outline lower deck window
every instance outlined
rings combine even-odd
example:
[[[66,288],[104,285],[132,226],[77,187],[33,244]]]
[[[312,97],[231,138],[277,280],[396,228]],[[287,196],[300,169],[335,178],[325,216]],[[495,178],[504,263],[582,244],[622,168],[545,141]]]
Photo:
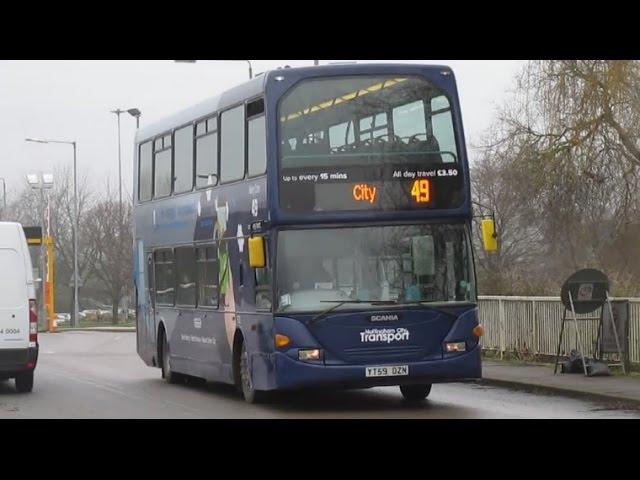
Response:
[[[202,247],[197,249],[197,262],[196,262],[198,286],[198,305],[204,307],[218,307],[218,268],[217,253],[215,247],[210,247]]]
[[[172,250],[155,251],[155,274],[156,296],[156,303],[160,305],[173,305],[175,300],[175,275],[173,254]]]
[[[195,249],[191,247],[184,247],[180,248],[176,248],[175,252],[177,276],[177,305],[196,307],[196,276],[195,253]]]

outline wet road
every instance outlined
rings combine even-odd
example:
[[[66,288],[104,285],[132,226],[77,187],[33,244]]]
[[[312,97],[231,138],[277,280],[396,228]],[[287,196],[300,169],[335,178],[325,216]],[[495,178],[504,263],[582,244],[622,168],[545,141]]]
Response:
[[[16,393],[13,381],[0,382],[0,418],[337,418],[405,418],[418,419],[443,418],[640,418],[640,411],[618,410],[615,406],[554,396],[469,384],[435,384],[428,400],[421,405],[406,405],[396,387],[382,387],[365,390],[282,394],[268,405],[247,405],[232,387],[208,383],[204,385],[168,385],[160,377],[160,370],[148,367],[135,354],[135,333],[68,332],[40,335],[40,355],[33,392],[29,394]]]

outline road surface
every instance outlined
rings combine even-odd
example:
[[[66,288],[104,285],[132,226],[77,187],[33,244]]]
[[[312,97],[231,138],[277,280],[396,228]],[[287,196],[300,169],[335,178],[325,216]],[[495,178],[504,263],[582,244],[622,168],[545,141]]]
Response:
[[[135,334],[131,332],[114,333],[100,332],[68,332],[40,335],[40,355],[33,392],[26,394],[16,393],[13,380],[0,383],[0,418],[244,418],[409,418],[414,419],[449,418],[640,418],[640,411],[617,410],[614,406],[553,396],[468,384],[435,384],[428,400],[419,406],[404,403],[397,387],[383,387],[364,390],[283,394],[267,405],[247,405],[232,387],[208,383],[204,385],[169,385],[162,380],[159,369],[148,367],[140,360],[135,351]]]

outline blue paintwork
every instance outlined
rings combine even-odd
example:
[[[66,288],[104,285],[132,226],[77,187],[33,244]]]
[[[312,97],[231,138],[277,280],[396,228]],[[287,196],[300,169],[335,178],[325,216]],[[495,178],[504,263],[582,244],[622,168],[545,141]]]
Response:
[[[361,386],[470,379],[482,376],[478,343],[471,331],[478,322],[476,308],[472,306],[454,310],[456,318],[419,308],[395,309],[386,311],[401,314],[400,321],[371,324],[366,318],[374,312],[335,312],[311,326],[306,326],[312,315],[278,314],[256,311],[253,272],[249,267],[245,244],[243,252],[236,235],[248,236],[250,224],[258,220],[267,221],[268,257],[275,266],[277,232],[280,227],[314,224],[424,222],[463,222],[469,226],[472,214],[467,157],[455,79],[449,67],[416,65],[338,65],[273,71],[139,131],[136,136],[136,145],[170,130],[233,106],[245,100],[264,95],[267,132],[267,172],[265,176],[134,205],[134,279],[137,290],[138,354],[149,365],[159,366],[157,339],[162,328],[170,341],[173,370],[221,382],[233,383],[233,351],[236,335],[242,335],[248,349],[254,387],[260,390],[268,390],[309,386]],[[363,211],[356,214],[348,212],[330,212],[307,215],[285,212],[278,208],[278,130],[277,107],[279,99],[295,84],[307,78],[337,75],[423,75],[449,95],[456,130],[460,166],[465,182],[466,198],[460,207],[446,211],[422,210],[395,212]],[[222,303],[218,310],[159,306],[150,301],[149,255],[157,248],[210,243],[221,236],[227,240],[220,252],[229,254],[234,308],[224,313]],[[408,328],[411,340],[387,345],[361,344],[360,335],[364,328]],[[364,365],[409,364],[410,377],[364,379]],[[297,349],[321,347],[326,355],[319,362],[302,362],[297,359]],[[467,341],[467,352],[446,354],[442,346],[444,341]],[[292,339],[292,344],[277,352],[273,340],[275,333],[284,333]],[[216,198],[219,206],[228,206],[228,218],[225,222],[216,206]],[[251,214],[251,199],[258,199],[258,216]],[[134,198],[137,198],[137,170],[134,175]],[[135,166],[138,158],[137,147],[134,152]],[[240,284],[241,270],[244,283]]]
[[[437,360],[433,360],[409,362],[409,377],[384,377],[376,379],[365,379],[364,374],[364,367],[360,365],[322,365],[296,361],[282,353],[277,353],[275,361],[278,374],[276,389],[296,389],[306,387],[358,387],[363,388],[375,386],[426,383],[437,383],[475,379],[481,377],[482,370],[481,366],[480,347],[475,348],[456,357]],[[368,365],[374,366],[385,365],[385,362],[368,362]]]

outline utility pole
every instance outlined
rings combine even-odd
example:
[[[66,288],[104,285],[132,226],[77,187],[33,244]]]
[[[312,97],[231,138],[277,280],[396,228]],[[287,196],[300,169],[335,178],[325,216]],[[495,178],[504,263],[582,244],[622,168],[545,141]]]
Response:
[[[122,171],[121,148],[121,131],[120,114],[127,113],[136,118],[136,128],[139,129],[139,120],[142,112],[136,108],[125,110],[118,108],[110,112],[117,115],[117,125],[118,147],[118,186],[119,190],[118,213],[118,242],[122,243],[123,233],[123,225],[124,221],[123,217],[122,198]],[[115,305],[115,311],[119,314],[119,305]],[[118,320],[116,315],[116,324]],[[122,248],[126,248],[123,245]]]

